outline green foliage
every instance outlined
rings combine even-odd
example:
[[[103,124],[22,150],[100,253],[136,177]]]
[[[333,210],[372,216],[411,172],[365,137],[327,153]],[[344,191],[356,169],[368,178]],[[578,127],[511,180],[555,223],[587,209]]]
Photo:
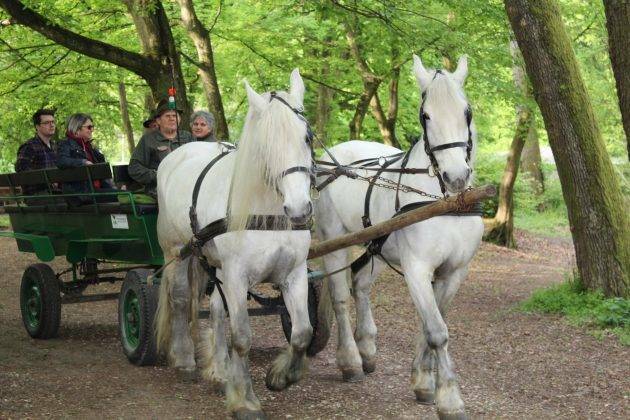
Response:
[[[0,229],[5,229],[9,227],[10,225],[9,215],[0,215]]]
[[[574,325],[585,326],[593,328],[597,334],[608,330],[616,335],[624,345],[630,345],[630,299],[618,298],[605,298],[601,292],[587,292],[578,278],[569,278],[563,283],[552,287],[534,292],[530,298],[521,304],[521,310],[528,312],[538,312],[564,315]]]

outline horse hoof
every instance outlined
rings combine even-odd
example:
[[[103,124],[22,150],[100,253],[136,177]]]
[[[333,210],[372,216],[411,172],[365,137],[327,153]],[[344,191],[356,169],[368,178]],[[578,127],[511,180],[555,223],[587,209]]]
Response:
[[[192,383],[197,382],[198,378],[196,369],[176,368],[176,376],[179,381],[185,383]]]
[[[274,378],[270,375],[268,374],[265,381],[266,386],[269,390],[274,391],[280,391],[286,389],[289,385],[289,383],[285,380],[280,381],[276,378]]]
[[[414,390],[417,402],[424,405],[434,405],[435,403],[435,393],[432,391],[427,390],[423,390],[417,389],[419,390]]]
[[[376,368],[376,362],[372,359],[363,359],[362,364],[362,368],[364,373],[369,374],[374,372]]]
[[[461,411],[448,412],[442,411],[440,411],[439,408],[437,413],[440,420],[468,420],[468,417],[465,411],[461,410]]]
[[[236,420],[265,420],[266,418],[265,414],[261,410],[254,411],[245,409],[241,409],[234,412],[233,415]]]
[[[341,369],[342,373],[343,381],[346,382],[360,382],[364,380],[365,379],[365,375],[362,368],[360,369],[352,368],[349,368],[345,369]]]

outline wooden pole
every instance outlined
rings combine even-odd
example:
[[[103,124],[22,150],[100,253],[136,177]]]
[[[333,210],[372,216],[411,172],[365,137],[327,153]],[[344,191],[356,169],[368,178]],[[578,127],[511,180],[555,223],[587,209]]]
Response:
[[[408,226],[415,223],[456,210],[462,205],[467,206],[491,197],[496,195],[496,188],[492,185],[485,186],[467,191],[457,196],[437,201],[424,207],[413,210],[367,228],[326,241],[311,245],[308,257],[308,259],[316,258],[334,251],[354,245],[362,244],[376,238]]]

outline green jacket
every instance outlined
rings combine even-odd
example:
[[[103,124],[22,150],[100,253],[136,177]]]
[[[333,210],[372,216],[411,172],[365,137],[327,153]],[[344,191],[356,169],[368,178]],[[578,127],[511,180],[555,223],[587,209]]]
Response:
[[[161,161],[172,151],[176,149],[183,144],[194,141],[192,135],[186,131],[179,131],[179,139],[169,140],[162,135],[159,131],[154,131],[141,137],[132,154],[128,168],[129,175],[136,181],[145,186],[145,191],[150,194],[155,194],[156,188],[156,179],[157,169]]]

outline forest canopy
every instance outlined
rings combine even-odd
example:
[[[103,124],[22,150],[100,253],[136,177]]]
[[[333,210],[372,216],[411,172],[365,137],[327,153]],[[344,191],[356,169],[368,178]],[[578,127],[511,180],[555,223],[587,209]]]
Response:
[[[217,78],[232,142],[237,140],[246,110],[246,97],[242,82],[245,78],[259,91],[287,88],[289,70],[298,66],[306,82],[305,108],[307,117],[329,145],[347,140],[350,135],[349,126],[364,88],[366,69],[378,82],[377,95],[383,109],[388,112],[392,79],[398,78],[398,104],[395,128],[397,142],[405,149],[421,130],[418,121],[419,93],[411,72],[412,54],[418,54],[427,66],[450,68],[461,54],[468,54],[470,74],[465,88],[473,106],[482,152],[507,151],[515,126],[515,106],[521,99],[512,79],[512,59],[509,48],[511,34],[502,1],[490,0],[409,2],[400,0],[386,1],[308,1],[272,0],[254,1],[226,0],[222,1],[193,1],[197,15],[211,36]],[[96,127],[95,139],[113,162],[126,161],[128,157],[119,105],[119,83],[125,83],[131,119],[137,140],[150,107],[147,103],[148,87],[144,80],[126,69],[74,52],[17,23],[4,10],[0,10],[0,104],[4,114],[0,122],[0,171],[12,169],[18,145],[33,134],[31,116],[38,107],[54,107],[60,122],[74,112],[92,113]],[[562,13],[608,150],[614,158],[624,159],[626,146],[609,58],[604,9],[601,1],[561,0]],[[124,3],[99,0],[25,0],[23,4],[72,32],[134,52],[141,52],[141,43],[133,20]],[[195,46],[181,23],[181,9],[176,1],[162,1],[180,57],[191,109],[208,108],[198,68]],[[382,141],[382,135],[373,112],[368,110],[362,125],[361,138]],[[323,89],[329,94],[328,115],[318,105]],[[156,7],[157,1],[139,1],[146,10]],[[354,34],[354,45],[350,42],[348,33]],[[61,123],[58,131],[61,136],[65,129]]]

